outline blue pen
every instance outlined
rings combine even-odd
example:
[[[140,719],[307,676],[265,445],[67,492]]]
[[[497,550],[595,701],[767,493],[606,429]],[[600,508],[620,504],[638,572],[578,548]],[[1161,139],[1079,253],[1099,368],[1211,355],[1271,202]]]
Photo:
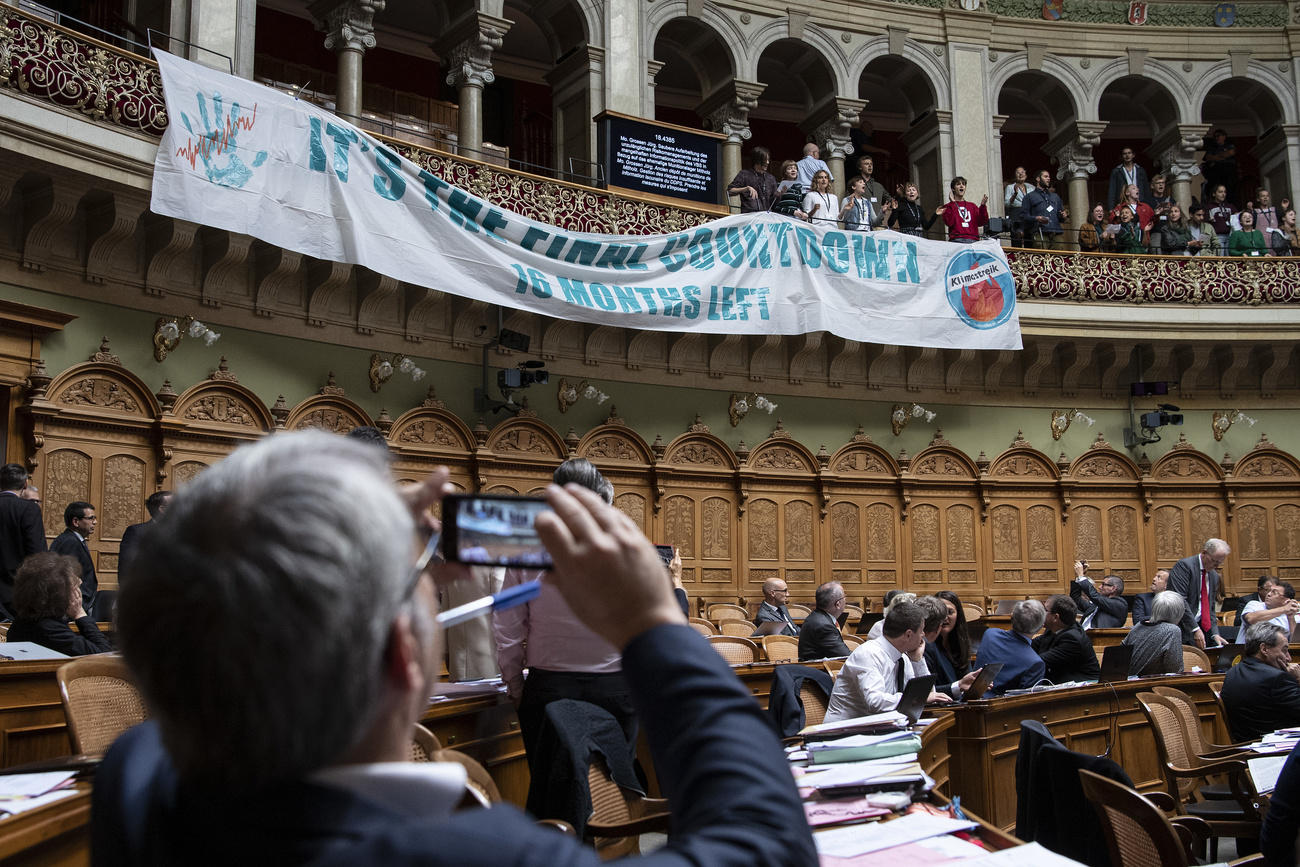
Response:
[[[503,610],[524,604],[536,598],[541,590],[541,579],[535,579],[445,611],[437,616],[438,623],[444,627],[449,627],[486,614],[490,612]]]

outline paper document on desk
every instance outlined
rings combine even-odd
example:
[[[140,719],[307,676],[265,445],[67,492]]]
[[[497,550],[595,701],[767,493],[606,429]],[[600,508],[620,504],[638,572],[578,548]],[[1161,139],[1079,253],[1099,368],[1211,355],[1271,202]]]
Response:
[[[1082,863],[1053,852],[1036,843],[1030,843],[1020,846],[1016,846],[963,862],[962,867],[1083,867]]]
[[[900,729],[906,725],[907,719],[904,715],[895,711],[889,711],[880,713],[833,722],[807,726],[798,733],[805,738],[835,736],[858,733],[890,731]]]
[[[903,864],[909,867],[927,867],[931,865],[951,865],[957,862],[970,863],[970,859],[978,858],[989,853],[985,848],[953,835],[942,835],[849,858],[822,855],[819,859],[821,867],[898,867]]]
[[[0,801],[0,815],[14,815],[41,807],[46,805],[79,794],[75,788],[56,790],[43,795],[22,799]]]
[[[1278,777],[1288,757],[1284,756],[1270,756],[1266,757],[1247,759],[1248,769],[1256,790],[1260,794],[1267,794],[1272,792],[1276,786]]]
[[[872,782],[879,779],[917,774],[921,770],[914,754],[876,761],[852,762],[832,765],[824,769],[810,768],[801,774],[796,774],[797,784],[800,788],[820,788],[850,785]]]
[[[921,746],[920,737],[909,732],[899,732],[888,735],[858,735],[827,742],[814,742],[807,746],[810,761],[815,764],[833,763],[877,759],[919,752]]]
[[[921,813],[915,813],[892,821],[873,824],[869,826],[850,826],[814,832],[813,837],[819,854],[843,858],[851,857],[894,847],[941,835],[964,831],[976,827],[975,823]]]
[[[76,771],[54,771],[49,772],[0,775],[0,807],[4,806],[3,802],[13,799],[29,798],[45,794],[70,782],[76,775]]]

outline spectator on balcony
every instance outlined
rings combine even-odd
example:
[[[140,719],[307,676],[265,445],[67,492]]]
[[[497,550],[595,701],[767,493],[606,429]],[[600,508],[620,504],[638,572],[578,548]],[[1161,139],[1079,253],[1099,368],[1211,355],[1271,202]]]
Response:
[[[831,176],[829,171],[819,170],[813,176],[811,189],[804,197],[802,210],[806,213],[808,221],[825,228],[836,228],[840,208],[838,198],[831,190]]]
[[[1120,203],[1114,207],[1110,215],[1111,222],[1120,223],[1119,216],[1122,211],[1129,211],[1144,236],[1151,228],[1154,218],[1154,210],[1140,199],[1140,188],[1135,184],[1130,184],[1124,191]]]
[[[776,199],[777,181],[767,170],[770,163],[770,153],[765,147],[757,146],[751,150],[751,168],[741,170],[728,187],[728,197],[740,197],[740,213],[750,213],[769,211]]]
[[[1206,219],[1213,227],[1218,239],[1220,249],[1226,251],[1229,236],[1233,230],[1232,219],[1236,212],[1233,206],[1227,199],[1227,187],[1223,184],[1217,184],[1212,188],[1210,201],[1205,214]]]
[[[919,188],[915,183],[909,182],[898,187],[897,191],[900,202],[898,207],[894,209],[889,217],[889,225],[906,234],[921,236],[931,227],[937,218],[936,214],[927,212],[920,203]]]
[[[776,199],[772,206],[772,211],[800,219],[805,219],[806,215],[802,208],[804,189],[797,179],[798,172],[797,163],[792,160],[785,160],[781,168],[782,179],[777,188]]]
[[[1024,166],[1017,166],[1014,172],[1014,181],[1006,186],[1004,194],[1005,211],[1007,220],[1011,227],[1011,238],[1013,246],[1018,246],[1023,240],[1023,228],[1020,218],[1020,212],[1024,197],[1029,193],[1031,188],[1027,181],[1027,172]]]
[[[1125,200],[1127,186],[1136,185],[1138,189],[1138,201],[1144,201],[1150,196],[1150,185],[1145,170],[1134,161],[1134,150],[1126,145],[1121,152],[1121,163],[1113,169],[1110,176],[1108,205],[1113,208]]]
[[[1153,247],[1158,250],[1163,250],[1164,244],[1164,229],[1168,222],[1171,209],[1174,203],[1167,191],[1166,175],[1158,174],[1151,178],[1151,189],[1145,201],[1152,208],[1153,218],[1150,230],[1150,241]]]
[[[1137,218],[1130,209],[1121,207],[1117,214],[1119,229],[1116,235],[1116,246],[1117,252],[1128,254],[1138,254],[1147,252],[1147,248],[1144,240],[1145,234],[1142,230]]]
[[[1251,208],[1254,212],[1255,222],[1255,227],[1267,236],[1275,229],[1280,228],[1281,218],[1271,200],[1271,194],[1265,187],[1259,187],[1255,193],[1255,197]]]
[[[987,195],[983,196],[977,210],[972,203],[965,200],[967,182],[964,177],[956,176],[950,183],[951,197],[950,201],[936,209],[935,214],[942,217],[948,229],[948,241],[958,243],[972,243],[979,238],[979,228],[988,223]]]
[[[1223,129],[1217,129],[1205,140],[1205,153],[1202,165],[1202,174],[1205,180],[1204,190],[1206,195],[1213,195],[1214,188],[1223,184],[1226,192],[1235,191],[1237,176],[1237,168],[1235,160],[1235,147]]]
[[[1041,169],[1035,177],[1036,187],[1024,197],[1020,213],[1022,220],[1026,246],[1048,249],[1062,249],[1064,236],[1061,219],[1064,207],[1060,197],[1051,188],[1051,173],[1046,169]]]
[[[1229,237],[1228,250],[1228,256],[1273,256],[1262,233],[1255,226],[1255,215],[1253,210],[1243,210],[1240,215],[1240,229],[1232,232]]]
[[[865,195],[868,199],[873,216],[884,213],[887,220],[886,205],[892,210],[894,204],[884,185],[873,177],[874,169],[874,158],[869,155],[861,155],[857,161],[858,175],[863,179],[865,187]],[[873,221],[873,226],[881,226],[885,223]]]
[[[1288,208],[1284,214],[1281,230],[1287,240],[1288,250],[1277,255],[1295,256],[1300,250],[1300,229],[1297,225],[1295,208]]]
[[[883,205],[878,206],[867,194],[866,181],[862,176],[856,176],[850,180],[850,193],[845,199],[839,210],[839,217],[844,223],[844,228],[849,231],[870,231],[875,228],[881,228],[888,217],[892,200],[886,197]]]
[[[1103,238],[1106,227],[1106,218],[1104,205],[1097,203],[1092,207],[1090,215],[1081,222],[1078,228],[1078,244],[1081,252],[1098,252],[1102,251]],[[1113,238],[1106,236],[1105,241],[1113,243]]]
[[[1194,203],[1190,209],[1188,221],[1189,239],[1184,255],[1220,255],[1221,248],[1213,226],[1205,221],[1205,208],[1198,203]]]
[[[1161,245],[1160,252],[1167,255],[1186,255],[1191,238],[1190,229],[1183,216],[1181,206],[1174,202],[1170,207],[1166,221],[1161,230]]]
[[[798,168],[798,180],[805,190],[812,189],[813,178],[818,171],[824,171],[833,180],[827,164],[820,159],[820,150],[817,144],[810,142],[804,146],[803,152],[804,156],[797,164]]]

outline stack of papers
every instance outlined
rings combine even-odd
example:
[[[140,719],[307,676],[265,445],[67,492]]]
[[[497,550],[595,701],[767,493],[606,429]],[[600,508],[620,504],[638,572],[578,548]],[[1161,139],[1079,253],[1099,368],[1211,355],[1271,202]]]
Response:
[[[814,764],[864,761],[906,755],[914,760],[921,747],[919,736],[906,731],[872,735],[865,734],[846,737],[831,741],[812,742],[807,745],[809,760]]]
[[[77,772],[53,772],[0,775],[0,813],[12,815],[34,809],[77,793],[71,784]]]
[[[806,739],[829,738],[855,734],[876,734],[903,730],[907,725],[907,718],[901,713],[891,711],[856,718],[808,726],[798,733]]]

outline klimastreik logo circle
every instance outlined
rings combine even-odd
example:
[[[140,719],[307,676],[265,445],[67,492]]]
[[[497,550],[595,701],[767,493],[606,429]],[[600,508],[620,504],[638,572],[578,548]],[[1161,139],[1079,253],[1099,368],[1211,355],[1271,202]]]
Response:
[[[992,254],[978,249],[964,249],[951,256],[945,271],[945,293],[951,308],[967,326],[981,330],[988,330],[1004,324],[1015,310],[1015,290],[1013,278],[1004,262]]]

